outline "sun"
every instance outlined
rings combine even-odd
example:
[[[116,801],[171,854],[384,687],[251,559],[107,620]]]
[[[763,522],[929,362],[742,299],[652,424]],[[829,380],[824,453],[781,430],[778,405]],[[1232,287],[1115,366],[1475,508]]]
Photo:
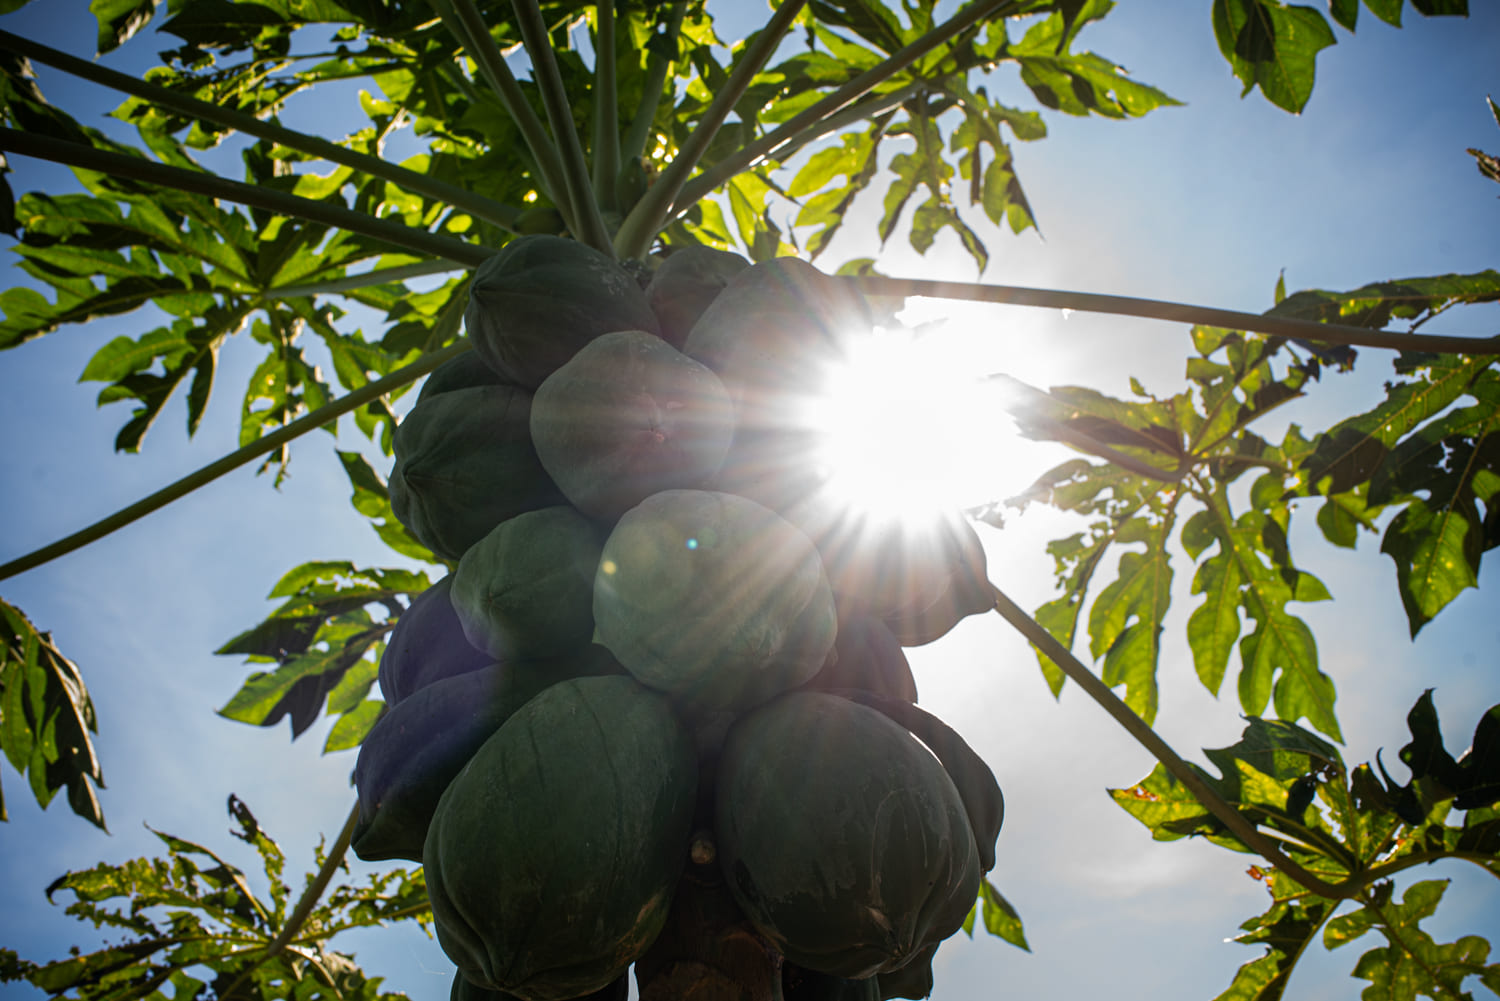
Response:
[[[848,337],[846,354],[824,374],[821,392],[808,404],[806,420],[819,441],[813,457],[829,493],[852,509],[881,519],[920,520],[941,512],[994,499],[993,468],[996,435],[1011,435],[1000,387],[975,370],[962,339],[944,330],[921,332],[900,325],[858,332]]]

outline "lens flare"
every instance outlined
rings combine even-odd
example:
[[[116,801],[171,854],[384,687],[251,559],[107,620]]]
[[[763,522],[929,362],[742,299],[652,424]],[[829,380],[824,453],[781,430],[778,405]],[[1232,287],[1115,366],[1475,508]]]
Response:
[[[951,340],[938,333],[920,334],[905,328],[879,328],[851,339],[844,359],[826,373],[821,394],[808,405],[806,420],[820,438],[814,461],[825,478],[826,489],[846,501],[852,509],[880,518],[914,519],[975,502],[975,468],[986,440],[1007,424],[993,385],[969,368]]]

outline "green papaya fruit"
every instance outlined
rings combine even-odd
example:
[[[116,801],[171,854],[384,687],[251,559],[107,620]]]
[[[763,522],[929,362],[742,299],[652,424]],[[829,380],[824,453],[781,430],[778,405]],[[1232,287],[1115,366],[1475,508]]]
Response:
[[[711,370],[682,354],[661,338],[642,331],[619,331],[597,337],[546,379],[533,397],[530,431],[541,463],[574,506],[591,517],[612,521],[648,497],[665,489],[699,487],[720,468],[733,434],[733,409],[722,383]]]
[[[394,706],[424,687],[442,679],[476,671],[495,663],[496,658],[468,643],[450,599],[453,578],[450,573],[411,600],[390,634],[379,664],[378,681],[386,705]]]
[[[820,468],[820,442],[817,435],[808,431],[758,431],[737,425],[735,435],[719,471],[712,479],[708,488],[743,496],[780,513],[793,508],[825,487],[827,476]]]
[[[867,616],[859,616],[840,622],[834,647],[820,671],[802,687],[812,690],[836,692],[845,689],[858,689],[913,703],[917,702],[917,689],[910,665],[898,640],[881,620]]]
[[[503,378],[493,371],[474,351],[470,350],[438,366],[425,380],[417,398],[419,403],[433,396],[456,390],[484,386],[505,385]]]
[[[731,891],[750,921],[791,963],[838,977],[860,979],[898,970],[961,927],[974,902],[980,882],[979,856],[962,799],[942,765],[917,738],[876,710],[828,694],[800,691],[784,694],[741,718],[731,729],[718,762],[715,825],[719,861]]]
[[[477,752],[441,796],[422,854],[438,941],[468,981],[485,989],[507,991],[530,1001],[562,1001],[609,987],[651,945],[664,925],[675,889],[688,860],[697,778],[692,739],[665,699],[626,677],[578,679],[551,686],[514,714]]]
[[[468,642],[500,660],[562,657],[589,644],[593,629],[592,594],[602,543],[600,531],[573,507],[560,505],[527,512],[503,521],[464,553],[453,576],[452,604]]]
[[[484,742],[515,712],[548,686],[576,677],[621,673],[620,667],[606,651],[595,645],[573,657],[550,661],[493,665],[482,670],[434,682],[385,712],[362,743],[354,772],[360,811],[351,843],[358,857],[369,861],[399,858],[420,862],[428,825],[442,792]]]
[[[702,246],[691,246],[672,250],[656,269],[646,290],[647,299],[660,324],[662,337],[680,350],[692,328],[733,277],[751,266],[749,261],[737,254]]]
[[[418,402],[398,426],[394,438],[395,461],[389,484],[391,505],[398,520],[423,543],[440,556],[455,560],[499,523],[522,512],[565,502],[562,495],[540,464],[529,434],[531,393],[509,386],[480,386],[446,392]]]
[[[475,351],[508,382],[532,390],[594,337],[617,330],[638,329],[657,334],[658,325],[639,283],[611,257],[579,241],[548,235],[528,235],[515,238],[477,268],[472,279],[464,321]]]
[[[817,548],[844,616],[870,614],[904,626],[903,616],[912,616],[911,634],[937,629],[945,612],[960,606],[944,602],[956,575],[970,574],[976,557],[983,577],[983,551],[971,526],[957,513],[935,512],[921,519],[863,511],[826,485],[787,505],[780,513],[807,534]],[[957,621],[956,617],[942,628],[943,633]]]
[[[735,275],[696,321],[684,344],[684,352],[714,370],[722,378],[735,404],[737,425],[753,432],[804,428],[808,423],[808,406],[821,395],[832,368],[845,359],[849,340],[868,331],[871,318],[862,301],[839,282],[797,258],[780,257],[751,266]]]
[[[987,576],[987,562],[982,543],[973,527],[964,519],[955,516],[945,521],[947,537],[942,558],[948,569],[944,584],[935,598],[923,608],[904,607],[886,615],[884,621],[901,645],[908,647],[924,645],[945,635],[965,617],[988,612],[994,609],[994,588]]]
[[[596,580],[593,603],[597,642],[609,648],[635,678],[678,699],[685,708],[703,712],[744,708],[804,682],[817,673],[834,642],[838,615],[817,553],[802,532],[768,509],[737,495],[692,490],[670,490],[649,497],[622,517],[605,543]]]
[[[958,793],[973,832],[981,873],[989,873],[996,861],[995,843],[1004,820],[1004,801],[1001,789],[989,767],[958,733],[937,717],[906,701],[867,691],[844,690],[840,696],[875,710],[916,736],[940,762]]]

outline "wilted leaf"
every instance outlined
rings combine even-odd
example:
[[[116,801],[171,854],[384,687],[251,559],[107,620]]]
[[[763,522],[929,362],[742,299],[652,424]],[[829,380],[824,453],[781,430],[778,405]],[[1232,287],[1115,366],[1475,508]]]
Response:
[[[45,808],[58,790],[66,787],[72,811],[105,830],[105,822],[94,788],[103,786],[102,772],[90,734],[98,732],[94,706],[77,667],[59,651],[49,633],[38,631],[19,609],[0,599],[0,748],[16,770],[27,776],[38,804]],[[0,820],[6,819],[3,797],[0,797]]]
[[[32,988],[85,1001],[122,1001],[169,996],[157,990],[170,985],[173,998],[200,997],[207,984],[186,972],[211,976],[216,997],[237,981],[259,997],[304,1001],[405,1001],[405,995],[381,992],[378,978],[367,978],[349,955],[333,951],[330,940],[342,931],[410,918],[426,923],[431,918],[420,869],[369,873],[360,883],[335,883],[320,900],[312,900],[295,948],[272,952],[269,947],[285,927],[290,889],[283,877],[285,857],[241,800],[230,795],[231,834],[256,849],[269,887],[269,901],[259,897],[242,871],[210,848],[154,830],[168,852],[164,858],[142,858],[66,873],[48,886],[48,896],[66,891],[74,896],[67,913],[80,920],[124,934],[116,943],[49,963],[33,963],[0,951],[0,981],[26,981]],[[329,860],[321,848],[312,859],[315,870]]]

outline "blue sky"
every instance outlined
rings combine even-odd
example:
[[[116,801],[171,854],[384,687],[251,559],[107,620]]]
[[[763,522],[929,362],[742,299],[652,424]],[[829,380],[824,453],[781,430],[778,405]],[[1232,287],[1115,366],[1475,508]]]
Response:
[[[988,281],[1148,296],[1261,312],[1282,268],[1289,288],[1348,288],[1387,278],[1479,270],[1500,265],[1500,188],[1478,175],[1466,146],[1500,152],[1500,135],[1483,99],[1500,93],[1500,8],[1478,2],[1470,19],[1426,20],[1409,11],[1399,32],[1362,13],[1359,30],[1320,57],[1317,88],[1303,116],[1289,116],[1254,94],[1244,99],[1214,43],[1206,0],[1124,4],[1080,40],[1186,103],[1131,122],[1046,115],[1051,137],[1015,148],[1020,174],[1046,238],[984,231],[993,254]],[[43,814],[16,773],[0,765],[11,822],[0,829],[0,943],[36,960],[99,940],[41,894],[61,871],[158,851],[146,823],[214,847],[253,872],[255,861],[225,834],[224,797],[235,792],[300,866],[321,832],[332,836],[349,807],[352,754],[318,756],[326,722],[299,741],[216,718],[247,669],[210,651],[266,614],[265,594],[284,571],[310,558],[401,565],[347,507],[348,488],[324,434],[302,442],[282,491],[244,469],[92,547],[5,583],[0,593],[53,635],[84,672],[99,708],[110,837],[74,818],[60,802]],[[1264,906],[1264,891],[1243,874],[1251,860],[1198,843],[1157,844],[1103,793],[1143,778],[1153,762],[1071,686],[1054,702],[1024,643],[995,619],[970,620],[943,641],[912,652],[924,706],[958,728],[994,768],[1009,805],[994,879],[1025,918],[1032,954],[983,938],[945,945],[938,955],[937,1001],[1009,996],[1212,999],[1258,950],[1223,942]],[[230,344],[221,360],[221,387],[196,438],[186,439],[181,402],[167,410],[138,456],[111,452],[124,409],[93,407],[97,386],[75,381],[91,353],[114,336],[149,329],[138,315],[68,329],[5,354],[0,369],[0,452],[9,458],[0,500],[5,558],[29,551],[152,491],[233,447],[240,391],[258,357],[247,344]],[[1405,743],[1404,713],[1426,687],[1434,687],[1451,749],[1460,750],[1484,708],[1500,700],[1495,565],[1412,643],[1396,595],[1392,565],[1369,536],[1353,554],[1322,544],[1307,514],[1292,543],[1302,565],[1325,581],[1337,600],[1303,607],[1338,689],[1347,760],[1358,763]],[[1130,374],[1161,394],[1180,388],[1187,330],[1176,324],[956,305],[941,311],[973,346],[975,368],[1004,368],[1035,384],[1084,384],[1123,395]],[[1231,692],[1217,701],[1197,683],[1183,638],[1191,573],[1179,558],[1157,727],[1183,754],[1235,742],[1242,724]],[[993,580],[1029,608],[1051,597],[1051,565],[1042,545],[1079,527],[1060,516],[1036,511],[985,537]],[[416,999],[445,998],[452,966],[411,926],[347,938],[365,968]],[[1287,407],[1283,419],[1316,428],[1379,399],[1389,359],[1367,349],[1355,374],[1332,379],[1308,400]],[[1405,880],[1453,877],[1448,900],[1428,929],[1439,938],[1500,926],[1500,889],[1453,864]],[[993,472],[997,497],[1016,492],[1064,453],[1013,442],[1001,417],[971,460]],[[41,0],[0,26],[76,52],[89,52],[93,23],[82,0]],[[1365,940],[1329,955],[1314,947],[1291,983],[1288,998],[1356,998],[1363,983],[1348,978]],[[893,275],[972,278],[974,266],[947,241],[921,259],[893,241],[880,266]],[[37,162],[12,157],[14,189],[68,190],[70,178]],[[1500,309],[1461,310],[1430,325],[1434,332],[1495,333]],[[856,218],[823,263],[874,253],[873,219]],[[43,73],[43,88],[64,106],[107,108],[100,91]],[[104,62],[138,71],[161,45],[144,36]],[[992,86],[1029,107],[1013,74]],[[5,998],[37,996],[11,984]]]

